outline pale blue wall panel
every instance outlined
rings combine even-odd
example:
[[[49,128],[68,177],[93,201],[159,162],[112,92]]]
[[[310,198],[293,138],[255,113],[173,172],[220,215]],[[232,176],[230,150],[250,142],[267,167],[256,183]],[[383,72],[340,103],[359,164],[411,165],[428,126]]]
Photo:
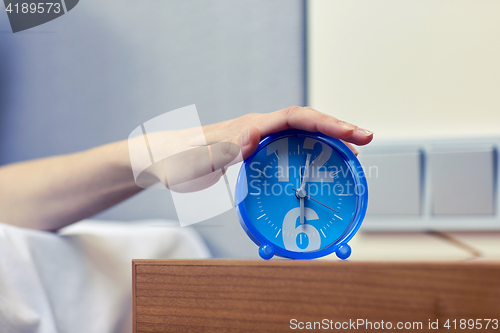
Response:
[[[191,104],[196,104],[203,124],[221,121],[251,112],[269,112],[292,105],[304,104],[304,5],[302,0],[254,0],[242,1],[220,0],[209,1],[201,0],[177,1],[86,0],[80,2],[71,12],[55,20],[25,32],[11,34],[5,12],[0,12],[0,164],[81,150],[112,141],[125,139],[135,127],[155,116]],[[152,217],[176,218],[169,193],[146,192],[100,216],[104,218],[124,220]],[[238,236],[234,243],[246,241],[232,211],[206,223],[221,225],[208,233]],[[234,247],[228,245],[226,249],[214,247],[216,254],[222,255]],[[235,255],[248,253],[236,250]]]

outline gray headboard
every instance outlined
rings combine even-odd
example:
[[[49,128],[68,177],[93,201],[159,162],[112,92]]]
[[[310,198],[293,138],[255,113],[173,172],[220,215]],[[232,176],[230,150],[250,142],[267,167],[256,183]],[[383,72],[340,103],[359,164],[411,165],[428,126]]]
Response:
[[[203,125],[232,118],[251,112],[269,112],[293,105],[305,104],[304,0],[274,0],[234,1],[230,0],[142,1],[140,5],[130,0],[85,0],[66,15],[36,28],[12,35],[4,10],[0,16],[0,164],[58,154],[67,153],[126,138],[136,126],[162,113],[195,103]],[[236,218],[235,212],[231,211],[196,226],[201,231],[216,257],[255,257],[258,249],[244,234]],[[151,218],[177,218],[168,191],[150,190],[142,193],[96,217],[101,219],[124,220]]]

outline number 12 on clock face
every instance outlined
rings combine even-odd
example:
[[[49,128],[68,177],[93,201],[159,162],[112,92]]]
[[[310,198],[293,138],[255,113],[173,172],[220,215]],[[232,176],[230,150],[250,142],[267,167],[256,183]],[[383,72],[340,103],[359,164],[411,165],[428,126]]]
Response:
[[[347,243],[359,228],[366,210],[367,198],[367,187],[363,172],[358,160],[348,147],[339,140],[331,138],[320,133],[312,133],[296,130],[289,130],[269,136],[262,140],[255,153],[244,161],[237,185],[236,197],[238,216],[243,227],[251,239],[260,246],[259,253],[265,260],[275,255],[299,259],[308,259],[320,257],[334,252],[342,259],[348,258],[351,251]]]

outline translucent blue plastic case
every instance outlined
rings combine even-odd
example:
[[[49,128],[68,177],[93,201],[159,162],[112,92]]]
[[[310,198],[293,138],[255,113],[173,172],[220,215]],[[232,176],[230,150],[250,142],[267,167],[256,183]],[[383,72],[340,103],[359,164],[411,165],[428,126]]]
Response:
[[[357,158],[343,142],[320,133],[314,133],[298,130],[287,130],[269,136],[263,139],[254,153],[244,161],[238,177],[236,192],[236,207],[241,225],[249,236],[259,247],[259,254],[264,259],[271,259],[274,255],[297,259],[311,259],[321,257],[335,252],[339,258],[346,259],[351,255],[351,249],[347,243],[355,235],[361,224],[366,212],[368,197],[368,189],[363,170]],[[301,210],[301,197],[305,208]]]

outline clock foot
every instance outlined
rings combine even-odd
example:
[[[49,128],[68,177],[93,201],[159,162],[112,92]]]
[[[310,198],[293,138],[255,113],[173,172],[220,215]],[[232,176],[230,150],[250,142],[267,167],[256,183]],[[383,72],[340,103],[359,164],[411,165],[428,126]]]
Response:
[[[262,259],[268,260],[272,258],[273,257],[275,253],[274,248],[272,245],[267,244],[263,244],[259,249],[259,254]]]
[[[351,249],[349,245],[347,244],[343,244],[337,249],[336,253],[337,257],[344,260],[348,258],[351,254]]]

